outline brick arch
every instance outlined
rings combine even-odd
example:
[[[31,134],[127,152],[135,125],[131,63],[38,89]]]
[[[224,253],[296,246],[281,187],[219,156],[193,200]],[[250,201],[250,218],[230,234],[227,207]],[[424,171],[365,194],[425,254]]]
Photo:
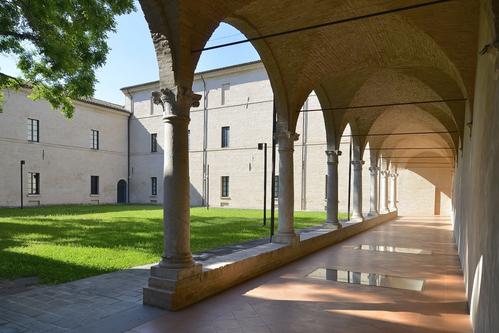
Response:
[[[435,81],[424,81],[420,80],[421,75],[417,76],[411,75],[416,69],[395,70],[387,69],[373,70],[372,72],[348,73],[332,78],[323,85],[328,96],[335,96],[333,107],[342,107],[430,100],[438,100],[452,98],[462,98],[451,80],[445,80],[436,69],[424,68],[420,71],[435,72],[439,83],[446,88],[435,87]],[[457,147],[462,133],[464,118],[463,114],[469,103],[461,101],[436,104],[428,104],[418,105],[419,109],[433,116],[449,131],[458,132],[451,135],[453,143]],[[353,118],[358,118],[359,133],[364,134],[370,132],[372,126],[380,115],[388,108],[381,106],[380,108],[335,110],[334,114],[342,129]],[[365,146],[367,137],[360,145]]]
[[[458,46],[465,42],[471,45],[476,42],[477,24],[470,24],[466,30],[462,30],[462,22],[475,22],[479,6],[473,1],[443,3],[437,12],[430,8],[421,9],[329,27],[258,41],[253,44],[261,56],[269,75],[278,100],[281,121],[288,123],[288,128],[294,128],[300,108],[308,93],[320,84],[342,73],[370,71],[385,68],[399,69],[434,68],[445,76],[445,80],[439,80],[435,75],[427,77],[427,71],[413,73],[423,73],[425,79],[438,85],[443,81],[450,82],[459,89],[461,96],[472,96],[474,80],[473,64],[476,60],[476,50],[471,48],[463,49]],[[312,0],[299,2],[292,0],[201,0],[196,2],[176,1],[142,0],[141,3],[152,31],[159,31],[167,38],[172,51],[171,65],[175,82],[187,85],[192,82],[193,72],[200,54],[193,54],[190,50],[202,48],[220,22],[224,21],[233,25],[247,36],[255,36],[289,30],[342,18],[366,14],[394,7],[380,3],[367,5],[363,2],[346,3],[341,0],[324,2]],[[443,21],[447,33],[442,33],[434,24],[435,20]],[[167,75],[161,74],[161,81]],[[430,11],[435,15],[427,15]]]
[[[271,48],[265,40],[258,40],[251,43],[259,55],[266,70],[269,78],[274,95],[278,116],[279,123],[291,131],[295,131],[296,121],[293,124],[288,121],[292,118],[289,114],[293,114],[295,110],[291,111],[288,104],[288,99],[286,87],[282,77],[282,73],[278,62],[275,58]],[[224,22],[232,26],[241,32],[247,38],[256,37],[261,35],[256,27],[242,17],[232,16],[224,19]]]
[[[328,95],[322,86],[318,86],[315,90],[320,105],[323,110],[322,112],[324,120],[326,135],[327,150],[340,150],[341,136],[337,133],[339,133],[338,119],[337,120],[334,113],[327,110],[333,106]]]
[[[370,129],[369,133],[389,133],[419,131],[440,131],[445,130],[445,126],[439,122],[437,118],[418,107],[411,106],[404,109],[395,107],[384,109]],[[451,150],[444,149],[440,150],[429,149],[426,151],[440,155],[446,154],[455,156],[457,147],[449,134],[440,133],[427,135],[374,137],[369,138],[369,143],[370,147],[379,148],[390,148],[394,147],[403,148],[408,147],[431,148],[441,147],[448,148],[455,148]],[[418,156],[422,150],[401,150],[396,152],[397,155],[403,155],[407,157]],[[382,154],[387,155],[387,153],[381,151]]]

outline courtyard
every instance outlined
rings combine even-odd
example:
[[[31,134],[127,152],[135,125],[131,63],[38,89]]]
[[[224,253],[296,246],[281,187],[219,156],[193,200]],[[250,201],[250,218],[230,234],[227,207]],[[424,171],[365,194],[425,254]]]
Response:
[[[31,1],[13,0],[0,3],[0,257],[0,333],[165,333],[290,333],[327,332],[370,333],[499,333],[499,127],[499,0],[349,0],[248,0],[141,0]]]
[[[455,332],[470,333],[471,329],[467,313],[462,273],[452,238],[451,226],[447,218],[404,217],[395,219],[273,271],[241,284],[179,312],[171,312],[142,305],[142,289],[149,274],[149,265],[95,276],[71,282],[34,288],[15,294],[1,296],[0,311],[0,333],[57,332],[89,333],[94,332],[118,333],[185,332],[323,332],[325,327],[333,327],[345,332],[416,332],[420,333]],[[400,277],[424,280],[423,290],[419,291],[336,282],[312,278],[310,273],[320,267],[340,268],[353,271],[376,272]],[[361,244],[380,244],[423,249],[432,253],[427,254],[362,251],[355,248]]]
[[[163,227],[162,223],[163,207],[150,205],[102,205],[98,206],[71,205],[20,209],[0,209],[0,279],[11,279],[36,276],[41,284],[53,284],[66,282],[155,262],[160,258],[162,250]],[[228,245],[269,237],[270,219],[267,218],[267,227],[262,226],[262,211],[246,209],[191,208],[191,243],[194,254],[200,252]],[[297,230],[322,224],[325,218],[325,212],[295,212]]]

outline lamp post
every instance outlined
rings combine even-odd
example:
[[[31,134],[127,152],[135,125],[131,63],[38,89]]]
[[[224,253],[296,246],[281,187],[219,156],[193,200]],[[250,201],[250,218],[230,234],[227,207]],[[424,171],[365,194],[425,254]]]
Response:
[[[264,185],[263,189],[264,193],[263,198],[263,226],[266,226],[266,213],[267,193],[267,143],[258,143],[258,150],[263,150],[264,152]]]
[[[348,183],[348,215],[347,220],[350,221],[351,197],[351,188],[352,168],[352,138],[350,138],[349,157],[349,164]]]
[[[272,176],[271,187],[271,219],[270,241],[271,243],[274,235],[275,215],[275,193],[276,192],[275,185],[276,187],[275,180],[275,175],[276,153],[276,147],[277,143],[276,139],[277,123],[277,114],[275,98],[273,100],[273,110],[272,133],[272,173],[271,178]]]
[[[23,201],[23,166],[25,165],[25,161],[23,160],[21,160],[20,163],[20,190],[21,198],[20,196],[21,202],[20,200],[21,204],[20,208],[23,209],[24,204]]]

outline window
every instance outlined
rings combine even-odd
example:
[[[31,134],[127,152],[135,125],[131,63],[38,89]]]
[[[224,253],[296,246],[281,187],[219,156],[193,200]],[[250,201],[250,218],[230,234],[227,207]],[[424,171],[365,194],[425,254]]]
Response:
[[[32,142],[39,142],[39,120],[35,119],[28,118],[28,140]]]
[[[151,195],[156,196],[157,194],[157,177],[151,177]]]
[[[224,84],[222,84],[221,91],[221,105],[225,105],[227,101],[227,96],[228,92],[230,89],[230,84],[228,83]]]
[[[221,179],[221,197],[225,198],[229,197],[229,176],[222,176]]]
[[[28,183],[29,187],[28,192],[30,195],[36,195],[40,194],[40,174],[35,172],[29,172],[28,176],[29,184]]]
[[[274,179],[274,185],[275,183],[274,192],[274,198],[278,198],[279,196],[279,175],[276,175]]]
[[[230,127],[226,126],[221,128],[221,146],[222,148],[226,148],[229,147],[229,143]]]
[[[91,176],[91,190],[90,194],[93,195],[98,195],[99,193],[99,176]]]
[[[157,133],[152,133],[151,136],[151,152],[157,152]]]
[[[97,130],[92,129],[91,132],[91,149],[98,150],[99,148],[99,131]]]

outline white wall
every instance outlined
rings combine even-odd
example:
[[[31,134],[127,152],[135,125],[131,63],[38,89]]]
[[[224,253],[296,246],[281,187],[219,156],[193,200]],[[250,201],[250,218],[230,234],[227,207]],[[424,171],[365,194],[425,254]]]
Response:
[[[450,204],[452,176],[450,169],[445,169],[435,168],[431,169],[421,168],[411,168],[411,170],[405,169],[398,170],[398,211],[400,216],[429,216],[433,215],[450,216],[451,211]]]
[[[81,102],[75,102],[76,109],[73,119],[67,119],[58,111],[54,111],[46,101],[33,101],[27,98],[28,90],[5,91],[5,100],[0,118],[0,169],[2,173],[0,180],[0,206],[20,206],[20,160],[26,160],[23,188],[25,205],[32,205],[96,203],[115,203],[117,199],[117,184],[120,179],[127,179],[127,125],[128,113]],[[40,195],[28,195],[28,172],[40,172]],[[28,118],[39,119],[39,142],[28,142]],[[100,194],[94,196],[90,195],[90,175],[99,176]],[[99,130],[100,134],[100,150],[91,150],[91,129]]]
[[[257,151],[257,143],[268,142],[268,196],[270,196],[271,173],[272,91],[266,72],[262,64],[252,64],[202,74],[206,84],[208,128],[207,135],[207,164],[209,168],[209,192],[207,196],[210,206],[217,207],[258,208],[263,207],[263,151]],[[126,104],[131,106],[133,98],[133,114],[131,124],[132,143],[131,148],[131,201],[141,203],[162,202],[162,185],[159,184],[158,196],[151,196],[150,178],[155,176],[161,179],[163,164],[163,128],[161,108],[156,105],[151,115],[151,92],[159,89],[158,83],[128,89],[129,96]],[[325,210],[325,176],[327,172],[326,155],[326,136],[322,112],[301,113],[297,122],[296,132],[301,136],[295,143],[294,162],[295,172],[295,210]],[[203,204],[203,133],[205,89],[201,76],[197,74],[193,87],[194,92],[203,95],[199,107],[191,109],[190,136],[190,163],[191,205],[198,206]],[[340,158],[340,211],[347,211],[348,183],[348,160],[349,138],[345,139],[341,147],[343,154]],[[364,164],[363,207],[366,213],[369,209],[369,163]],[[221,198],[221,176],[230,176],[230,198]],[[221,148],[221,130],[223,126],[230,126],[230,148]],[[156,154],[150,152],[150,133],[158,133],[158,142],[161,147]],[[313,92],[305,104],[305,109],[320,109],[320,103]],[[228,83],[231,87],[226,93],[225,105],[221,104],[221,86]],[[369,161],[369,151],[365,151],[364,160]],[[277,176],[279,156],[277,152],[276,169]]]

